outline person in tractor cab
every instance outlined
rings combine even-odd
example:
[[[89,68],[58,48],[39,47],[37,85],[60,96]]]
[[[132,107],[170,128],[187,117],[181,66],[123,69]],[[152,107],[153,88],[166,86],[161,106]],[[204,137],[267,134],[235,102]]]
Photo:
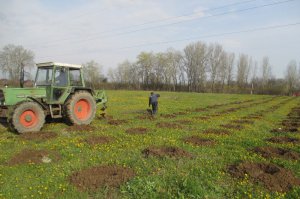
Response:
[[[149,99],[149,108],[151,104],[152,106],[152,115],[155,115],[157,113],[158,105],[158,98],[161,96],[158,94],[153,93],[155,92],[151,92]]]
[[[55,82],[56,86],[66,86],[68,81],[67,74],[67,72],[65,70],[61,69],[57,70],[56,71]]]

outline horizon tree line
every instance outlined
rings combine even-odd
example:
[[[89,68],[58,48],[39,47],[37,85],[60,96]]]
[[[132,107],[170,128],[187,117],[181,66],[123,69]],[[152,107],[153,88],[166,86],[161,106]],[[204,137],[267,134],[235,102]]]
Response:
[[[92,60],[83,64],[83,69],[87,85],[94,88],[98,88],[102,87],[114,89],[132,89],[155,90],[180,91],[196,92],[229,93],[274,94],[292,94],[300,90],[300,67],[295,60],[291,60],[287,65],[284,79],[278,79],[272,75],[272,66],[268,57],[266,55],[259,63],[250,56],[242,53],[238,55],[234,53],[226,51],[223,46],[217,43],[206,43],[199,41],[188,44],[182,51],[170,48],[163,52],[140,52],[137,56],[136,61],[133,62],[126,60],[121,63],[114,69],[110,68],[106,77],[102,72],[102,66],[98,63]],[[22,47],[10,44],[3,47],[0,53],[0,70],[12,83],[16,85],[16,80],[19,80],[23,71],[27,79],[32,79],[30,72],[24,72],[24,69],[30,70],[34,64],[34,54],[31,50],[27,50]]]

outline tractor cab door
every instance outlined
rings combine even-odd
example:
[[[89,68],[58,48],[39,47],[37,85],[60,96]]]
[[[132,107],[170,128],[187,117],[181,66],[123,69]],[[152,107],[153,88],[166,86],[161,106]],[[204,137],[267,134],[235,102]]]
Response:
[[[55,68],[53,81],[52,88],[52,100],[51,100],[53,104],[60,104],[64,102],[68,95],[69,83],[69,72],[68,68],[64,67],[60,67],[58,66],[56,67]]]

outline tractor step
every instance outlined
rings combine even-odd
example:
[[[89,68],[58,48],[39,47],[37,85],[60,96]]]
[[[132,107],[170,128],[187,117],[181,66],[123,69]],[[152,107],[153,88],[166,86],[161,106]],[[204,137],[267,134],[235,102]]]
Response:
[[[49,105],[51,117],[54,118],[62,118],[62,110],[61,105],[57,104],[59,105],[50,105],[52,104]]]

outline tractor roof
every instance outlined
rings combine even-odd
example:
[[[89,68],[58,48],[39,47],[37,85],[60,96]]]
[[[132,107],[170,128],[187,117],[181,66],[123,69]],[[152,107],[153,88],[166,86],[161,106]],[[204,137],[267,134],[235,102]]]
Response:
[[[74,68],[82,68],[82,66],[80,65],[70,64],[64,63],[50,62],[47,62],[43,63],[38,63],[36,64],[38,68],[39,67],[54,66],[54,65],[57,66],[67,67]]]

